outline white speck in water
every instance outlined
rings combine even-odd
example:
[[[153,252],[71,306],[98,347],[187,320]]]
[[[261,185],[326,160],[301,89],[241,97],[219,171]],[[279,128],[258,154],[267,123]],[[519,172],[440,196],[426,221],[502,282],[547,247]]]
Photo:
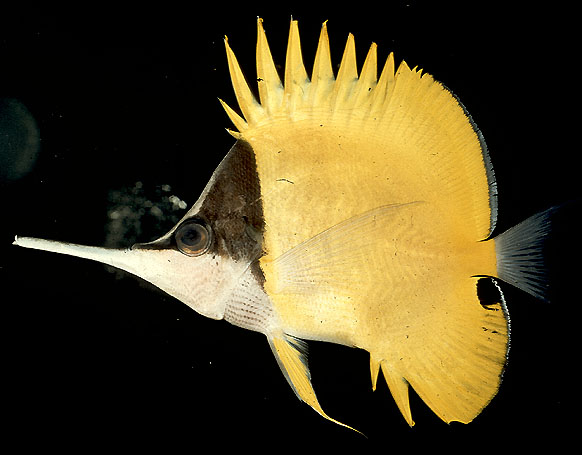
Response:
[[[187,208],[187,203],[176,196],[175,195],[171,195],[168,199],[169,201],[172,205],[172,209],[174,210]]]

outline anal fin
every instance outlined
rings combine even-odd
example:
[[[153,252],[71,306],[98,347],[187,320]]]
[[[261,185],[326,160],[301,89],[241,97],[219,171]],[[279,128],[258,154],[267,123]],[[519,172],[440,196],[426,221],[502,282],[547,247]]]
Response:
[[[409,386],[405,379],[391,369],[385,362],[381,362],[381,368],[388,386],[395,401],[399,409],[409,426],[414,426],[414,422],[411,415],[408,390]]]
[[[307,363],[307,352],[305,343],[297,339],[282,333],[277,336],[268,336],[269,343],[273,352],[282,371],[290,385],[300,400],[304,401],[323,417],[339,425],[353,430],[361,434],[359,431],[330,417],[324,412],[319,403],[312,385],[309,369]]]
[[[378,375],[380,367],[380,362],[375,359],[371,354],[370,356],[370,369],[372,386],[372,390],[374,391],[376,390],[377,380]]]
[[[409,386],[405,379],[391,369],[387,363],[377,359],[372,355],[370,355],[370,368],[373,392],[376,390],[377,380],[378,375],[381,367],[385,379],[391,393],[399,409],[409,426],[414,426],[414,422],[412,419],[409,401],[408,388]]]

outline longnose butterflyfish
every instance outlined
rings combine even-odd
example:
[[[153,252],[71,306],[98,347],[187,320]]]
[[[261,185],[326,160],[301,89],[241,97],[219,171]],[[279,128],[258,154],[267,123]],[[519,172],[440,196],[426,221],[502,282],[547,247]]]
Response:
[[[264,334],[282,372],[296,395],[322,416],[341,425],[324,412],[314,392],[307,360],[306,340],[317,340],[368,350],[372,386],[375,390],[380,369],[401,414],[409,425],[414,425],[409,402],[410,387],[442,421],[471,422],[497,394],[507,358],[510,332],[508,311],[501,291],[502,281],[544,300],[548,293],[542,250],[543,242],[549,231],[552,208],[532,216],[501,234],[493,235],[497,214],[497,186],[484,139],[459,99],[432,76],[395,59],[390,52],[378,77],[377,45],[373,42],[358,73],[354,36],[349,34],[337,73],[333,70],[326,22],[322,26],[310,78],[304,66],[297,21],[291,21],[282,79],[272,58],[262,20],[258,19],[256,54],[257,100],[225,36],[228,67],[239,111],[220,101],[236,130],[228,130],[236,140],[196,202],[176,225],[157,240],[123,249],[93,247],[27,237],[15,237],[15,245],[95,260],[127,271],[150,282],[204,316]],[[483,302],[478,291],[479,279],[489,279],[499,291],[495,300]]]

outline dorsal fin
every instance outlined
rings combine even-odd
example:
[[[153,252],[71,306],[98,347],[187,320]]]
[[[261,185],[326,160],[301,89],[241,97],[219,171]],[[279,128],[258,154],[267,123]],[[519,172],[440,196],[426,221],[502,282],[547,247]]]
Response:
[[[412,200],[422,200],[439,205],[454,233],[457,228],[474,240],[482,240],[490,235],[496,216],[496,195],[494,178],[482,137],[458,99],[430,75],[401,61],[397,68],[392,52],[388,56],[377,79],[377,46],[372,44],[358,77],[354,35],[349,33],[337,77],[333,75],[326,22],[322,26],[311,79],[305,70],[297,21],[291,21],[283,85],[276,71],[263,27],[263,21],[258,19],[257,68],[260,103],[254,98],[229,43],[225,41],[232,83],[242,116],[224,104],[227,113],[239,131],[235,136],[250,142],[257,156],[257,165],[265,193],[280,190],[271,186],[271,182],[279,181],[285,175],[271,175],[275,170],[290,174],[305,173],[305,163],[328,163],[341,158],[351,170],[350,180],[328,184],[336,191],[335,195],[322,187],[311,189],[340,201],[343,196],[352,194],[345,187],[366,181],[385,197],[377,205]],[[367,162],[376,172],[379,181],[371,180],[370,170],[362,165]],[[287,151],[278,157],[272,153],[273,148]],[[372,209],[357,202],[360,210]],[[277,193],[277,198],[286,199],[287,194]],[[296,186],[292,199],[299,197]]]

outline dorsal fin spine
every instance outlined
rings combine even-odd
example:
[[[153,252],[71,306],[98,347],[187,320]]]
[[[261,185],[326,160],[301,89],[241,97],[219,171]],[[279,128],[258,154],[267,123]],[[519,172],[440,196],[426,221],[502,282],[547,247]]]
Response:
[[[394,86],[395,73],[394,72],[394,58],[393,53],[390,53],[384,66],[377,84],[374,90],[374,95],[372,104],[370,109],[372,113],[379,112],[384,105],[385,100],[389,99]]]
[[[372,92],[377,84],[377,45],[373,42],[370,47],[362,68],[362,70],[356,86],[354,90],[354,106],[358,107],[370,99]]]
[[[389,105],[396,81],[399,77],[404,84],[412,78],[421,78],[420,71],[411,70],[403,61],[395,72],[394,57],[390,52],[380,76],[377,80],[377,44],[371,44],[359,78],[358,76],[354,35],[349,33],[336,80],[333,73],[326,21],[322,25],[311,81],[305,69],[297,20],[292,20],[290,25],[283,84],[278,74],[267,40],[262,19],[258,18],[256,55],[257,77],[260,103],[255,99],[226,36],[225,41],[229,69],[235,94],[242,116],[222,102],[224,108],[238,130],[242,133],[274,119],[287,119],[291,121],[308,118],[317,118],[323,124],[338,112],[346,123],[353,117],[362,119],[373,117],[374,123],[392,116]]]
[[[246,121],[241,117],[226,103],[221,99],[219,97],[219,101],[230,119],[238,130],[242,132],[248,129],[248,125]]]
[[[256,123],[263,114],[263,108],[256,100],[249,87],[234,53],[230,47],[228,42],[228,38],[225,36],[224,40],[227,56],[228,65],[234,91],[240,108],[248,124],[249,123]]]
[[[309,97],[307,102],[312,106],[320,105],[324,99],[328,96],[330,90],[333,85],[334,77],[331,60],[329,40],[327,29],[327,22],[323,22],[322,26],[312,72],[311,83]]]
[[[305,94],[305,87],[309,80],[304,66],[299,33],[297,21],[292,21],[290,27],[288,44],[286,56],[284,84],[284,101],[287,105],[290,114],[292,115],[296,108],[302,104],[301,101]]]
[[[263,19],[257,18],[257,43],[256,54],[257,76],[259,95],[261,106],[266,110],[266,115],[270,115],[280,108],[283,96],[283,86],[274,63],[263,26]]]
[[[332,98],[334,104],[333,108],[341,109],[345,104],[348,108],[351,101],[354,99],[349,100],[349,97],[358,78],[357,70],[355,44],[354,36],[350,33],[347,40],[337,77],[334,86]]]

